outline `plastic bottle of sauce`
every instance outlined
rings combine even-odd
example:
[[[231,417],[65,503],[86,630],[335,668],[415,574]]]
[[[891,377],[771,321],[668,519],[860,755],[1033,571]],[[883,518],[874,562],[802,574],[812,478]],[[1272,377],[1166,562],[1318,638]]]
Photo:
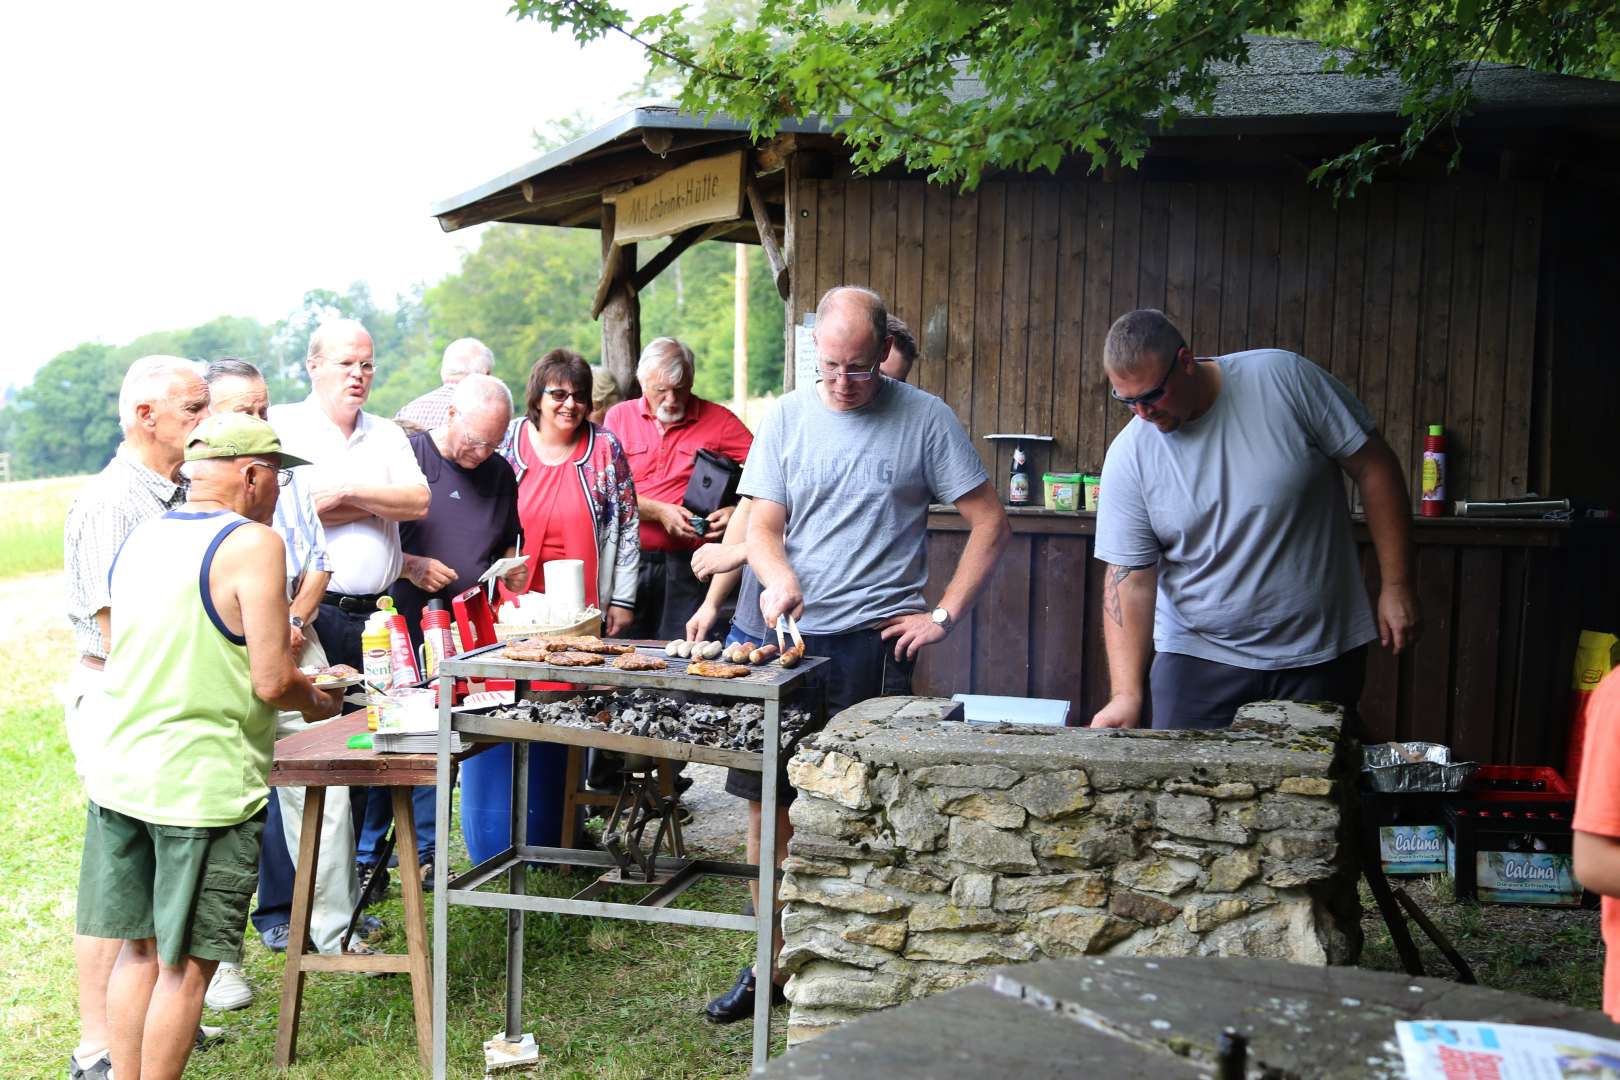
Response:
[[[1429,425],[1424,444],[1422,471],[1421,515],[1427,517],[1443,516],[1446,511],[1446,438],[1443,425]]]
[[[387,611],[379,610],[371,615],[363,629],[362,638],[363,672],[367,689],[367,727],[373,731],[377,730],[382,708],[381,692],[390,687],[393,678],[392,655]]]

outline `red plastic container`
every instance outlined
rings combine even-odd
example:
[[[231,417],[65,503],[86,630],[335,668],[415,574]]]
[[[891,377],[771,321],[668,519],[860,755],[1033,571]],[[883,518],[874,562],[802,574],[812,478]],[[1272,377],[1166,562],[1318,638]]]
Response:
[[[1552,804],[1573,803],[1575,796],[1574,791],[1559,772],[1551,767],[1539,766],[1483,765],[1468,780],[1460,802],[1523,803],[1526,811],[1536,808],[1550,809]]]

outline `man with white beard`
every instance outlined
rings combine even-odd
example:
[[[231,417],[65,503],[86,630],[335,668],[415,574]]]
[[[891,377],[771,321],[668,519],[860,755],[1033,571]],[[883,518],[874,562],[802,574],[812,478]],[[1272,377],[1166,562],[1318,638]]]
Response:
[[[706,542],[719,541],[735,508],[727,506],[696,521],[681,504],[699,449],[706,449],[743,464],[752,444],[752,434],[728,408],[693,395],[694,364],[691,349],[672,337],[661,337],[648,344],[640,356],[637,373],[643,396],[611,407],[602,425],[618,437],[631,464],[637,492],[642,552],[635,616],[627,637],[669,639],[685,637],[687,619],[704,599],[708,587],[696,579],[691,566],[692,552]]]

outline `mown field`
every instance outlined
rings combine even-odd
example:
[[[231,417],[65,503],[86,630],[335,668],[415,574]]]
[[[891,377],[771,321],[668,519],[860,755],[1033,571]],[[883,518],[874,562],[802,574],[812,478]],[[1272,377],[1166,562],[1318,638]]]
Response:
[[[74,496],[88,477],[71,477],[0,484],[0,580],[31,573],[60,569],[63,564],[63,521]]]

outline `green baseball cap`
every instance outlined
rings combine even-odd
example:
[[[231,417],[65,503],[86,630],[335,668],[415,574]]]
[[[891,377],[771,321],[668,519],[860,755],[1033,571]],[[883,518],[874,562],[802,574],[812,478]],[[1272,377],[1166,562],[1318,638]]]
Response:
[[[282,468],[311,464],[307,460],[285,452],[275,431],[269,423],[246,413],[228,412],[207,417],[194,429],[185,452],[185,461],[268,455],[279,455]]]

